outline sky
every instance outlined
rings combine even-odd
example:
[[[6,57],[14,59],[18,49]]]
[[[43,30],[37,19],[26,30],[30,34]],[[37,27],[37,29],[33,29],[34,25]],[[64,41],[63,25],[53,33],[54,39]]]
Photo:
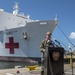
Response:
[[[73,50],[75,49],[66,38],[67,37],[71,42],[74,46],[75,44],[75,0],[0,0],[0,8],[7,12],[12,13],[13,11],[14,2],[18,2],[19,6],[19,13],[22,12],[26,15],[30,15],[30,18],[36,20],[54,20],[56,16],[56,14],[58,15],[58,19],[59,25],[62,30],[62,31],[61,31],[58,26],[57,26],[52,35],[52,37],[56,39],[60,42],[64,44],[65,46],[69,47],[69,45],[71,46]],[[65,33],[66,37],[64,36],[62,32],[63,31]]]

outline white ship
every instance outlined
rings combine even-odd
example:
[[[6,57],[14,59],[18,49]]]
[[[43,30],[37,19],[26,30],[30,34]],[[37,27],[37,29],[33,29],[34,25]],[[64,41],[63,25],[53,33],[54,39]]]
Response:
[[[56,27],[58,23],[58,21],[56,20],[47,20],[41,21],[43,20],[39,21],[41,20],[31,20],[29,14],[28,16],[24,16],[24,13],[18,14],[18,4],[16,3],[14,7],[13,13],[12,14],[10,13],[5,12],[3,9],[0,9],[0,60],[5,61],[14,61],[29,62],[35,62],[40,60],[41,55],[40,48],[40,44],[41,42],[45,37],[46,32],[49,31],[52,33],[53,33],[53,32]]]

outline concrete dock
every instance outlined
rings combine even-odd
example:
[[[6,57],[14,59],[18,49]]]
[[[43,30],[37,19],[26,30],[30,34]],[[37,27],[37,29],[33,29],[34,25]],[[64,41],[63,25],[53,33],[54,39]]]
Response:
[[[40,75],[41,70],[40,69],[42,68],[38,67],[34,70],[30,70],[29,68],[20,68],[8,69],[1,69],[0,71],[0,75]]]
[[[41,75],[41,67],[39,66],[34,69],[36,70],[29,70],[31,69],[24,67],[26,68],[19,68],[7,69],[1,69],[0,71],[0,75]],[[65,74],[64,75],[75,75],[75,63],[73,63],[73,74],[72,73],[72,68],[70,68],[70,64],[64,64],[64,70]]]

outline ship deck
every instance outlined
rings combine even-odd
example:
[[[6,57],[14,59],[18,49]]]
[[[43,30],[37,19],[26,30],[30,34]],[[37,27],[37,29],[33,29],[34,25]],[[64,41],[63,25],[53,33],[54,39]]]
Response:
[[[35,70],[31,70],[28,68],[20,68],[8,69],[0,69],[0,74],[3,75],[41,75],[41,67],[39,65],[38,68],[37,66]],[[64,70],[65,74],[64,75],[75,75],[75,61],[73,64],[73,70],[72,72],[72,67],[71,69],[70,64],[64,64]],[[19,70],[19,74],[18,72]],[[71,73],[73,72],[73,74]]]

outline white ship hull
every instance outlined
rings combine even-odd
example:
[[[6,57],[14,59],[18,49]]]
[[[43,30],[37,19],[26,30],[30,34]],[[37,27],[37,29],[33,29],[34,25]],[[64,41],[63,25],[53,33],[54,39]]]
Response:
[[[30,60],[30,58],[33,59],[37,60],[38,58],[38,61],[41,55],[40,48],[40,44],[41,42],[45,37],[46,32],[49,31],[50,31],[52,34],[57,25],[57,21],[53,20],[41,21],[33,21],[29,19],[28,20],[25,18],[18,16],[14,16],[16,15],[11,14],[1,11],[0,12],[0,60],[9,61],[25,61],[32,62],[32,60]],[[26,40],[25,38],[26,35]]]

